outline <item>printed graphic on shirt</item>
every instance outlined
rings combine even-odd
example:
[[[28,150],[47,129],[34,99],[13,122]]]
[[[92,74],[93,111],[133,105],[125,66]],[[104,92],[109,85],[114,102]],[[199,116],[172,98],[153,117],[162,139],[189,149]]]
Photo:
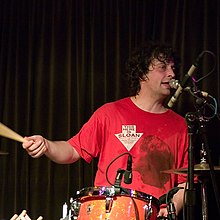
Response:
[[[122,132],[117,134],[115,134],[115,135],[125,147],[129,152],[131,149],[135,144],[141,137],[144,134],[142,133],[137,133],[136,130],[136,125],[122,125]]]
[[[161,171],[170,169],[173,167],[174,159],[169,147],[166,143],[157,137],[155,136],[148,136],[143,139],[143,140],[140,146],[140,156],[138,162],[137,160],[132,169],[140,173],[140,179],[141,177],[143,183],[149,185],[154,186],[158,188],[164,188],[164,184],[168,181],[169,181],[170,175],[165,173],[162,173]]]

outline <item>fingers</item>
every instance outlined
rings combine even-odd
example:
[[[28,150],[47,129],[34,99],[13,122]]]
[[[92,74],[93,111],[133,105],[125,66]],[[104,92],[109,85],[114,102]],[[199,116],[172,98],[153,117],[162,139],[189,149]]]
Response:
[[[42,136],[38,135],[33,135],[35,136],[25,137],[25,139],[26,141],[22,144],[23,148],[27,151],[30,156],[34,158],[37,158],[43,155],[47,150],[47,143],[45,139]]]
[[[167,209],[168,208],[161,208],[158,215],[159,216],[167,217],[168,214]]]

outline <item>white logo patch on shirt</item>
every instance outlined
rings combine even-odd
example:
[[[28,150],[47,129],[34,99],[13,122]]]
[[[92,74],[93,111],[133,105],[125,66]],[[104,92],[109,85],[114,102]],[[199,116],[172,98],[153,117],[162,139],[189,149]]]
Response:
[[[144,134],[142,133],[137,133],[136,130],[136,125],[122,125],[122,132],[117,134],[115,134],[115,135],[125,147],[129,152],[131,149],[135,144],[141,137]]]

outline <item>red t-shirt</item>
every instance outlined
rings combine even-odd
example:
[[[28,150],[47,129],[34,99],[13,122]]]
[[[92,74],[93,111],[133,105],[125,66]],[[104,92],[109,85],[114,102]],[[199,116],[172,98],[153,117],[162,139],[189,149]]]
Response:
[[[97,110],[94,113],[87,123],[83,126],[79,133],[71,138],[69,142],[77,151],[83,159],[89,163],[95,157],[99,157],[98,168],[94,185],[97,186],[109,186],[106,176],[106,170],[111,161],[123,153],[128,152],[132,155],[132,168],[133,178],[131,184],[125,184],[122,179],[121,186],[130,189],[136,190],[153,196],[157,198],[166,193],[179,183],[186,182],[185,175],[167,174],[160,171],[176,168],[187,167],[188,155],[188,143],[187,126],[183,117],[168,109],[165,113],[157,114],[147,112],[140,109],[132,102],[130,98],[125,98],[114,102],[105,104]],[[108,170],[107,176],[111,183],[114,184],[118,168],[126,169],[128,156],[125,155],[120,157],[112,163]]]

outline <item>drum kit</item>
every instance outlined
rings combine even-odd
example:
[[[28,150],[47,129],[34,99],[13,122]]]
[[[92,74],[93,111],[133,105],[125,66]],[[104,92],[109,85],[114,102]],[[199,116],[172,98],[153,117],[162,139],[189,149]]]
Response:
[[[65,203],[63,207],[63,217],[59,220],[75,220],[73,219],[82,220],[91,220],[95,219],[104,220],[119,220],[117,219],[126,220],[157,220],[161,202],[153,196],[143,193],[139,191],[118,187],[112,186],[108,187],[104,186],[102,187],[92,187],[84,188],[77,192],[73,198],[70,198],[69,206]],[[203,155],[199,164],[194,165],[194,173],[198,178],[199,182],[201,183],[202,215],[203,220],[208,220],[207,207],[207,195],[206,184],[209,177],[210,169],[209,165],[206,161],[204,151],[203,149]],[[0,124],[0,135],[20,142],[25,142],[24,138],[12,130],[1,123]],[[181,168],[179,169],[174,169],[161,171],[161,172],[171,174],[188,174],[188,168]],[[214,172],[220,171],[220,167],[216,166],[214,168]],[[0,150],[0,155],[6,155],[9,153]],[[171,219],[169,218],[158,218],[161,219]],[[176,220],[176,218],[172,218],[171,220]]]
[[[69,208],[69,211],[66,202],[63,208],[63,217],[59,220],[68,220],[72,219],[83,220],[85,219],[90,220],[94,219],[111,220],[119,220],[117,219],[126,220],[149,220],[166,219],[170,220],[170,218],[158,218],[158,214],[160,206],[160,201],[154,197],[150,195],[134,190],[122,188],[113,187],[88,187],[76,192],[76,195],[70,199]],[[206,185],[210,170],[208,163],[201,163],[194,166],[194,175],[198,177],[199,182],[201,183],[201,187],[202,217],[203,220],[208,219],[207,214],[207,194]],[[162,171],[163,173],[174,174],[187,174],[188,170],[187,168],[182,168],[178,169],[174,169]],[[214,168],[215,171],[220,171],[220,167],[216,166]]]
[[[76,193],[75,197],[70,199],[70,208],[69,213],[67,210],[63,210],[63,216],[62,220],[75,219],[80,220],[91,219],[116,220],[120,219],[133,220],[153,220],[157,219],[157,214],[159,210],[159,200],[150,195],[134,190],[116,187],[112,186],[113,187],[92,187],[84,188]],[[63,207],[67,208],[66,203]]]

